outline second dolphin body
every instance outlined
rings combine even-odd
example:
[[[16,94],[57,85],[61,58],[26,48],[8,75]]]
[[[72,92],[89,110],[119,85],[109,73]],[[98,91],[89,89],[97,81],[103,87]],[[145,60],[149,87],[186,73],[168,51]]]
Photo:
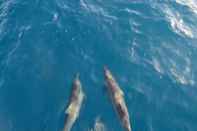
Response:
[[[71,95],[70,97],[69,104],[65,112],[66,116],[66,118],[63,131],[70,131],[74,123],[78,117],[80,112],[81,106],[83,102],[84,96],[85,96],[83,90],[82,91],[82,86],[80,81],[79,78],[79,74],[77,74],[77,75],[73,82]]]
[[[106,85],[110,96],[114,107],[118,115],[122,125],[126,131],[131,131],[131,127],[130,122],[128,110],[126,106],[124,98],[124,94],[122,90],[120,88],[114,77],[113,77],[111,72],[105,67],[104,68],[104,72],[106,83],[108,85]]]

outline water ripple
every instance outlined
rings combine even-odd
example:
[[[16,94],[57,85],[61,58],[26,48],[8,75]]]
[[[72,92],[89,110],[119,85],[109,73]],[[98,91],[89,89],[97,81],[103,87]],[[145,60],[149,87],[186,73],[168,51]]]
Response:
[[[116,20],[119,19],[115,16],[111,15],[103,8],[97,4],[95,3],[93,4],[88,1],[84,0],[80,0],[81,6],[87,11],[91,13],[92,13],[103,16],[104,18],[113,19],[111,20]]]
[[[193,34],[193,30],[186,24],[182,18],[182,16],[176,11],[169,8],[165,8],[165,13],[167,17],[167,18],[169,21],[171,25],[171,26],[176,33],[182,35],[182,36],[186,36],[190,38],[194,38],[196,36]]]
[[[189,7],[190,10],[197,15],[197,1],[195,0],[176,0],[176,2],[182,5]]]

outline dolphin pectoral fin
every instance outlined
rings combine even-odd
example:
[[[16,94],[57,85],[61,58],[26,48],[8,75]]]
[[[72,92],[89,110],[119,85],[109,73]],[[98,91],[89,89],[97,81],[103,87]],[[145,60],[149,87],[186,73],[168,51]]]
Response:
[[[84,101],[87,100],[87,97],[84,93],[83,95],[83,99]]]
[[[124,96],[124,93],[121,89],[119,90],[121,95]]]
[[[65,114],[69,114],[70,110],[69,112],[70,108],[69,110],[70,105],[65,111]]]
[[[85,108],[85,104],[86,104],[84,101],[86,101],[87,97],[86,95],[82,96],[84,97],[83,100],[82,104],[81,102],[81,110],[80,111],[84,109]]]
[[[68,107],[65,112],[65,114],[69,114],[73,112],[74,110],[74,104],[72,102]]]

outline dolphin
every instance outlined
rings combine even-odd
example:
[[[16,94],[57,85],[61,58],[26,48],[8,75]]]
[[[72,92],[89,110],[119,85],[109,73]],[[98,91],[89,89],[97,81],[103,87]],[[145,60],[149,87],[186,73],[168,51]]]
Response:
[[[80,113],[81,106],[83,102],[85,94],[84,93],[82,89],[82,87],[81,83],[79,79],[79,74],[77,74],[73,82],[72,87],[71,95],[70,97],[68,106],[65,112],[66,116],[67,116],[65,121],[63,131],[70,131],[73,125],[78,117]]]
[[[116,81],[109,69],[106,67],[104,67],[104,72],[106,84],[107,89],[114,107],[119,118],[121,122],[121,124],[125,130],[126,131],[131,131],[131,128],[129,115],[127,107],[125,103],[124,97],[124,93],[123,92]]]

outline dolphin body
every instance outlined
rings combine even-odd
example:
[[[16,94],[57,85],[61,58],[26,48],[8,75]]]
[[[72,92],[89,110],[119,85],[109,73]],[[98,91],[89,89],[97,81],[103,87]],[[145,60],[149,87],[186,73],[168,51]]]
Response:
[[[114,77],[113,78],[112,74],[107,67],[104,67],[104,73],[106,82],[106,86],[114,107],[117,113],[117,115],[118,115],[122,125],[125,130],[126,131],[131,131],[131,127],[130,122],[128,110],[126,106],[124,98],[124,94],[122,90],[120,88]]]
[[[82,91],[82,86],[80,81],[79,78],[79,74],[77,74],[77,75],[73,82],[71,94],[68,107],[67,108],[65,112],[66,116],[67,116],[64,124],[64,128],[63,131],[70,131],[72,127],[79,115],[81,106],[83,102],[84,96],[85,96],[83,90]]]

